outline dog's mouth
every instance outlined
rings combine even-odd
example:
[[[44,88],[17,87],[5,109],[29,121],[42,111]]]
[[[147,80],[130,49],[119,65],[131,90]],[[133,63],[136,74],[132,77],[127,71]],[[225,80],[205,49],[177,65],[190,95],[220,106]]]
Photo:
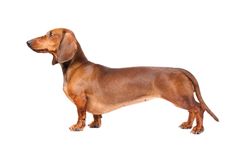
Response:
[[[32,42],[33,44],[33,40],[30,40],[26,42],[29,48],[30,48],[34,51],[40,53],[45,53],[49,52],[48,49],[44,48],[45,49],[37,48],[33,47]]]
[[[48,53],[50,52],[46,49],[39,49],[35,48],[30,45],[28,45],[29,47],[30,48],[34,51],[38,53]]]
[[[46,49],[41,49],[37,50],[33,50],[39,53],[46,53],[50,52]]]
[[[30,47],[32,50],[38,53],[48,53],[50,52],[46,49],[38,49]]]

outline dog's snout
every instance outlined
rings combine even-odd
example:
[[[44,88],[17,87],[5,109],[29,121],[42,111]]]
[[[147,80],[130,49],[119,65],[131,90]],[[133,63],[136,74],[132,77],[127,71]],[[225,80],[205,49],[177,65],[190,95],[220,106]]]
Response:
[[[33,40],[30,40],[26,42],[29,47],[31,47],[32,41]]]

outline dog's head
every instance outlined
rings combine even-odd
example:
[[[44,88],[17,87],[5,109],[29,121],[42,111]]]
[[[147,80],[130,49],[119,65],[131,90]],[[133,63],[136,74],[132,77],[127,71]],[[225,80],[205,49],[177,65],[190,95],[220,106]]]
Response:
[[[69,30],[64,28],[58,28],[50,31],[45,35],[40,37],[35,38],[31,40],[27,41],[27,45],[33,50],[39,53],[49,53],[53,55],[53,57],[52,64],[63,63],[72,59],[76,52],[78,47],[76,38],[72,31]]]

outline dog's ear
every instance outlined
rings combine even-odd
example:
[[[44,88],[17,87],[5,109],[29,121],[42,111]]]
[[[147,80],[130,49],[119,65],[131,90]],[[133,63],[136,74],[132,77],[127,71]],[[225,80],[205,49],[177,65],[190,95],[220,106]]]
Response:
[[[57,51],[57,52],[56,56],[57,55],[56,59],[54,56],[53,59],[52,64],[56,64],[57,62],[59,63],[63,63],[72,59],[75,54],[77,50],[77,46],[75,37],[74,36],[71,32],[65,32],[64,35],[61,40],[59,47]]]
[[[58,63],[58,62],[55,56],[53,56],[52,65],[54,65]]]

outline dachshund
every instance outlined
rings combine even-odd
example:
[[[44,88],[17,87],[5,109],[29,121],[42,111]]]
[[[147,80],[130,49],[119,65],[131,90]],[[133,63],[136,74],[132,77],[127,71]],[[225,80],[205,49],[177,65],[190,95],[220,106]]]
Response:
[[[117,68],[111,68],[98,64],[96,64],[88,60],[83,52],[81,47],[72,31],[64,28],[59,28],[49,31],[46,35],[27,41],[27,45],[34,51],[41,53],[49,53],[53,55],[52,65],[59,63],[61,66],[64,78],[63,89],[67,97],[76,105],[78,116],[78,120],[76,124],[72,125],[69,129],[72,131],[81,131],[85,128],[86,112],[92,113],[94,120],[89,125],[90,128],[99,128],[101,125],[102,114],[112,111],[121,107],[155,98],[162,98],[172,103],[177,107],[188,110],[189,113],[188,120],[180,125],[180,128],[185,129],[191,129],[193,134],[199,134],[204,131],[203,122],[203,115],[206,110],[216,121],[220,121],[217,117],[208,107],[202,98],[197,80],[191,73],[186,70],[180,68],[158,67],[139,67]],[[192,128],[193,122],[196,118],[196,125]],[[197,99],[193,97],[195,92]]]

